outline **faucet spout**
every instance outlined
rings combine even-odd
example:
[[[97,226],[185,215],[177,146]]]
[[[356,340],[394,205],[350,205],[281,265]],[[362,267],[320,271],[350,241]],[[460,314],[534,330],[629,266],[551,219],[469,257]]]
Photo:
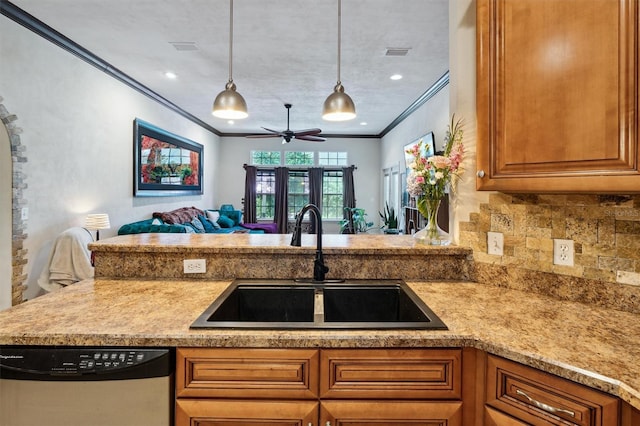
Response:
[[[306,204],[296,216],[296,220],[291,241],[291,246],[301,246],[301,226],[304,215],[309,211],[313,213],[317,235],[316,239],[317,243],[316,254],[314,264],[313,281],[325,281],[325,276],[329,269],[324,263],[322,251],[322,220],[320,212],[317,206],[313,204]]]

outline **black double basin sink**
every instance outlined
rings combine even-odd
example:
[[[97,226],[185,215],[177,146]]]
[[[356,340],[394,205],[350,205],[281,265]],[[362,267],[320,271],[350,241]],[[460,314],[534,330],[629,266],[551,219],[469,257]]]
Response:
[[[292,280],[235,280],[191,325],[191,329],[208,328],[270,329],[421,329],[444,330],[448,328],[417,295],[402,280],[349,280],[342,282],[296,282]]]

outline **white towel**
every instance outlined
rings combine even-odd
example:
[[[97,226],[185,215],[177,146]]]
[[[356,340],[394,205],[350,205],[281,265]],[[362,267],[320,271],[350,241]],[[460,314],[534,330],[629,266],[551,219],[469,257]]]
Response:
[[[74,227],[66,230],[57,237],[53,245],[49,259],[38,280],[38,284],[44,289],[48,291],[54,291],[83,280],[94,276],[94,269],[91,263],[91,254],[88,248],[88,244],[94,240],[89,231],[80,227]]]

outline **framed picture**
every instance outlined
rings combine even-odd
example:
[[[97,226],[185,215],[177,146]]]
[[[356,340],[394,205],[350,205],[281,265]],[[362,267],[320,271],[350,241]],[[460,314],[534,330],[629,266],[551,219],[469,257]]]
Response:
[[[134,121],[134,196],[165,196],[198,195],[203,193],[202,177],[203,145],[161,129],[137,118]]]
[[[413,161],[413,157],[411,154],[407,154],[406,150],[412,149],[414,145],[418,144],[421,139],[423,142],[423,150],[422,154],[424,158],[425,157],[433,156],[435,152],[434,150],[435,142],[434,136],[433,132],[430,132],[410,143],[404,146],[404,156],[405,160],[406,168],[410,168],[411,164]]]

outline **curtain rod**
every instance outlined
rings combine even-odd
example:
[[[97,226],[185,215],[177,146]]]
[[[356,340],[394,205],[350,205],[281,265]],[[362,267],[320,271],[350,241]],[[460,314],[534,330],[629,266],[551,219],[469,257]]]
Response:
[[[305,166],[298,167],[288,167],[289,169],[294,170],[307,170],[311,168],[322,168],[328,171],[340,171],[345,167],[319,167],[311,166],[313,167]],[[273,170],[279,167],[284,167],[282,166],[277,166],[252,166],[259,170]],[[352,168],[353,170],[357,170],[357,166],[353,165],[345,166],[348,168]],[[243,167],[246,171],[246,169],[249,165],[244,162]]]

